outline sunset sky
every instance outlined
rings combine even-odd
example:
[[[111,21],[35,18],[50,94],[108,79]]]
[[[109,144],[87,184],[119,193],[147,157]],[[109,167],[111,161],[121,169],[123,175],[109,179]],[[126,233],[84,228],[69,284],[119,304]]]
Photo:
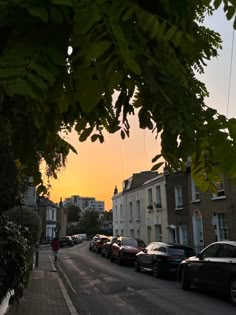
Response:
[[[132,116],[130,120],[131,129],[130,138],[122,141],[119,134],[111,135],[107,135],[103,144],[97,142],[92,144],[90,140],[84,143],[79,143],[77,133],[72,133],[68,138],[69,142],[76,148],[78,154],[70,153],[68,159],[66,168],[60,171],[57,180],[51,180],[52,188],[50,194],[50,199],[56,202],[72,195],[79,195],[83,197],[94,197],[105,202],[105,210],[112,209],[112,197],[115,185],[121,190],[123,180],[129,177],[133,174],[146,170],[150,170],[152,166],[151,160],[156,154],[160,153],[160,147],[159,142],[150,131],[139,130],[137,116]],[[204,74],[200,79],[205,82],[211,96],[205,101],[208,105],[215,108],[221,113],[226,115],[228,110],[228,117],[236,117],[236,108],[235,104],[236,96],[236,34],[235,34],[233,59],[231,71],[231,85],[229,103],[228,98],[230,70],[231,51],[233,31],[232,23],[228,22],[223,13],[219,10],[216,14],[207,21],[207,25],[221,34],[223,41],[223,50],[219,51],[220,56],[216,59],[210,62]]]

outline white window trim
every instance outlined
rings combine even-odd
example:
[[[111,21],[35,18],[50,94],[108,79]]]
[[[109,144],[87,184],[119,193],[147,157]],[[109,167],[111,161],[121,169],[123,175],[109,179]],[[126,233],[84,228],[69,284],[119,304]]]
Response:
[[[182,210],[184,209],[183,204],[183,197],[182,186],[180,185],[176,185],[175,188],[175,210]],[[180,196],[178,194],[179,191],[181,192],[181,199],[182,203],[179,203]],[[177,189],[177,187],[181,189],[179,190]]]
[[[210,199],[214,201],[215,200],[219,200],[226,199],[226,198],[225,194],[224,196],[215,196]]]

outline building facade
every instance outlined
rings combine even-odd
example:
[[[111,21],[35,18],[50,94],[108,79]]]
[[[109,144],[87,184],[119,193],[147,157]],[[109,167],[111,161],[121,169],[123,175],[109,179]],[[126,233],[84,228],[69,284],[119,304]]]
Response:
[[[227,177],[222,175],[221,180],[216,183],[216,192],[201,192],[195,185],[189,174],[189,182],[188,186],[190,198],[190,218],[193,223],[189,226],[192,228],[193,244],[196,248],[206,246],[214,241],[227,240],[236,240],[236,185]]]
[[[167,241],[167,214],[165,192],[165,178],[163,175],[159,175],[155,172],[140,172],[142,173],[135,174],[123,182],[123,190],[113,195],[113,235],[123,235],[129,237],[133,237],[141,239],[145,242],[148,243],[154,240]]]
[[[53,239],[54,237],[59,236],[59,225],[60,227],[59,218],[59,208],[51,201],[47,198],[41,197],[37,199],[38,208],[38,212],[41,218],[42,222],[42,230],[41,239],[44,240],[49,241]]]
[[[82,197],[78,195],[74,195],[72,196],[64,199],[63,205],[73,204],[74,205],[80,208],[82,212],[88,209],[91,209],[96,211],[100,213],[103,213],[105,209],[105,205],[104,201],[98,201],[93,197]]]
[[[223,175],[220,181],[216,183],[216,190],[214,193],[210,192],[201,192],[195,185],[192,179],[190,169],[185,172],[178,171],[171,174],[165,172],[162,174],[155,174],[148,179],[142,176],[145,172],[135,174],[123,182],[123,189],[121,192],[115,191],[113,198],[113,234],[144,239],[147,244],[153,241],[159,241],[184,244],[194,247],[197,252],[214,241],[227,240],[236,240],[236,186],[234,182]]]

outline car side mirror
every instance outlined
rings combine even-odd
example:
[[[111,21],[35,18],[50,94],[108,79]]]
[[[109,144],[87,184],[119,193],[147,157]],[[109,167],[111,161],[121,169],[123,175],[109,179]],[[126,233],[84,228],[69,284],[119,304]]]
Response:
[[[121,246],[121,241],[117,241],[117,245],[120,246]]]
[[[145,253],[147,253],[147,249],[145,247],[142,251]]]

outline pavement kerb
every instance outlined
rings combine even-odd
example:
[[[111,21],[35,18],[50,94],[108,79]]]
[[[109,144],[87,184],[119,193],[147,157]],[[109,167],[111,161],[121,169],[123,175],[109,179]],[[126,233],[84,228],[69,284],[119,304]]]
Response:
[[[79,314],[76,310],[74,306],[72,301],[71,300],[63,283],[63,282],[60,277],[58,273],[57,275],[57,279],[61,290],[67,306],[69,310],[71,315],[79,315]],[[49,255],[50,263],[51,261],[52,270],[55,272],[57,272],[57,270],[55,266],[53,261],[52,256]],[[73,290],[74,292],[74,289]]]

